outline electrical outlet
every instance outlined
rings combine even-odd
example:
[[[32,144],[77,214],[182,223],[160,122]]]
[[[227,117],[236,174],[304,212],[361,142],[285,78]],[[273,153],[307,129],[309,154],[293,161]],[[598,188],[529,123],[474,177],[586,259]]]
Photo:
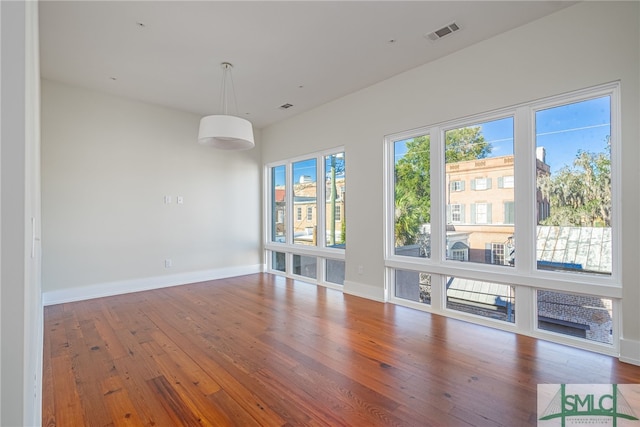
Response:
[[[357,270],[359,275],[362,275],[364,271],[363,267],[364,266],[360,265],[358,266],[358,270]]]
[[[165,259],[165,268],[171,268],[172,266],[172,260],[170,259]]]

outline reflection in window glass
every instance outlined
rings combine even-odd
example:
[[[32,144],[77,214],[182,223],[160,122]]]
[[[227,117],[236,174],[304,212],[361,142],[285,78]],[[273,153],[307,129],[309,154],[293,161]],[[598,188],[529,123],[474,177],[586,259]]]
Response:
[[[430,258],[431,250],[430,244],[431,238],[430,209],[431,205],[430,170],[430,139],[429,134],[394,142],[394,191],[395,213],[394,225],[395,253],[399,255],[415,257],[425,257]]]
[[[446,215],[446,258],[452,260],[513,266],[514,260],[513,236],[514,232],[514,190],[513,117],[501,119],[445,131]],[[499,256],[495,252],[496,244],[503,248],[503,252]],[[465,190],[464,182],[469,184]]]
[[[538,328],[545,330],[607,344],[613,344],[612,330],[613,326],[612,315],[612,299],[585,295],[578,295],[548,291],[537,290]]]
[[[281,252],[272,252],[272,269],[277,271],[286,272],[286,254]]]
[[[341,260],[326,259],[326,269],[325,273],[326,281],[332,283],[340,285],[344,285],[345,273],[345,262]]]
[[[603,274],[610,275],[612,271],[611,196],[611,147],[610,143],[611,125],[610,96],[597,98],[542,110],[536,112],[537,197],[536,204],[538,208],[537,246],[536,251],[538,269]]]
[[[447,308],[453,310],[512,323],[515,323],[515,291],[513,286],[464,278],[452,277],[448,277],[446,286],[447,290]]]
[[[317,278],[317,258],[311,256],[293,255],[293,273],[297,275],[315,279]]]
[[[271,204],[272,220],[271,229],[272,233],[271,240],[274,242],[279,242],[284,243],[286,238],[286,198],[285,175],[285,165],[274,167],[271,170],[271,181],[272,185],[271,192]]]
[[[343,215],[341,215],[345,205],[345,191],[346,187],[345,176],[345,157],[343,152],[325,156],[325,185],[326,189],[325,193],[326,217],[326,246],[335,248],[344,249],[346,241],[346,225]]]
[[[316,170],[316,158],[293,163],[293,198],[296,209],[300,214],[296,216],[293,229],[294,233],[294,244],[312,245],[315,246],[317,241],[317,225],[313,213],[316,209],[317,197],[316,179],[317,175]],[[304,208],[304,216],[302,214]]]
[[[427,273],[405,270],[395,269],[395,295],[396,297],[426,304],[431,304],[431,275]]]

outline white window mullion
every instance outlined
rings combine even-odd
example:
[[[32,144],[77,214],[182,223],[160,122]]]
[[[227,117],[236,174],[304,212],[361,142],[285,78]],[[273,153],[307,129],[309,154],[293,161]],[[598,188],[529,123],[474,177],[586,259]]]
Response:
[[[384,207],[385,211],[384,238],[384,254],[385,260],[394,255],[395,211],[395,196],[394,192],[395,188],[394,178],[395,162],[394,154],[395,154],[393,141],[386,137],[384,156],[384,174],[385,178],[384,183]],[[393,282],[385,283],[385,289],[393,286]],[[392,276],[386,274],[385,280],[390,281]]]
[[[294,224],[295,219],[294,216],[293,175],[292,171],[293,165],[291,161],[286,162],[285,175],[285,188],[286,210],[286,223],[285,228],[286,232],[285,239],[286,244],[290,245],[293,244]],[[291,263],[287,259],[287,267],[288,269]]]
[[[516,250],[515,257],[515,267],[516,271],[528,274],[535,270],[536,228],[537,224],[536,209],[536,180],[534,179],[536,171],[535,143],[533,121],[533,114],[529,107],[520,107],[516,109],[514,124],[514,174],[515,188],[514,197],[515,225],[514,237]],[[529,301],[523,302],[518,294],[518,306]]]
[[[435,127],[430,129],[430,146],[431,154],[430,158],[431,199],[431,261],[437,264],[441,264],[446,256],[446,193],[445,189],[447,184],[445,174],[445,152],[443,132],[440,128]],[[446,297],[445,282],[442,276],[432,274],[431,279],[431,305],[434,310],[441,312],[446,306]]]
[[[436,127],[429,130],[431,155],[430,157],[431,201],[431,260],[436,263],[440,263],[445,259],[446,229],[446,191],[444,191],[446,186],[444,168],[444,144],[443,131]]]
[[[316,247],[326,247],[326,237],[327,239],[326,230],[326,187],[325,156],[321,154],[316,158],[317,167],[316,188],[317,190],[316,195],[317,199],[316,206]]]

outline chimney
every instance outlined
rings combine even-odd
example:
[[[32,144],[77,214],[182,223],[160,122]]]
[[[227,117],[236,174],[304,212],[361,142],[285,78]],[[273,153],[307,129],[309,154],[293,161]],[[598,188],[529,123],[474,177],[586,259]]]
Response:
[[[542,162],[542,163],[546,164],[546,151],[544,147],[537,147],[536,150],[536,158]]]

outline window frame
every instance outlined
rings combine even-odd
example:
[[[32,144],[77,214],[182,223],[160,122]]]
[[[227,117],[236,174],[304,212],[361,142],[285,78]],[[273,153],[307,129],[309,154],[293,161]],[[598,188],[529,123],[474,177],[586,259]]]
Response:
[[[321,285],[329,288],[342,289],[342,285],[326,281],[326,260],[345,261],[346,248],[327,247],[325,238],[317,238],[315,246],[298,244],[294,243],[293,222],[306,220],[308,212],[302,212],[302,207],[293,205],[294,196],[293,187],[293,165],[298,162],[312,159],[316,159],[316,204],[315,215],[312,208],[312,216],[316,218],[317,236],[324,236],[326,232],[326,220],[327,210],[326,206],[325,165],[325,157],[334,154],[343,153],[346,159],[345,148],[340,146],[318,152],[310,153],[275,162],[264,164],[264,208],[265,227],[263,240],[264,250],[265,269],[271,273]],[[276,242],[270,240],[273,224],[273,214],[270,204],[270,196],[273,185],[272,169],[280,166],[285,166],[286,204],[285,219],[289,218],[286,225],[288,232],[284,242]],[[294,274],[294,256],[317,257],[317,267],[316,278],[307,277]],[[273,256],[275,252],[286,253],[285,271],[275,270],[273,264]],[[339,195],[346,191],[346,181],[343,185],[345,191],[340,191]],[[345,220],[346,208],[341,213]],[[302,215],[300,220],[297,216],[298,211]]]
[[[387,135],[384,139],[385,204],[384,253],[386,289],[385,300],[448,316],[470,320],[468,315],[447,312],[445,305],[444,276],[464,277],[515,286],[520,308],[516,314],[516,322],[512,325],[497,325],[489,320],[472,318],[473,322],[555,341],[606,354],[616,354],[619,348],[620,307],[622,288],[621,211],[621,135],[620,82],[612,82],[487,112]],[[538,270],[536,258],[536,231],[539,209],[536,199],[536,156],[535,115],[537,111],[596,98],[610,96],[611,122],[611,175],[612,197],[611,231],[612,237],[612,270],[609,276],[575,272]],[[495,206],[503,206],[505,201],[514,202],[513,216],[514,224],[504,224],[514,227],[513,237],[518,249],[517,261],[513,267],[447,260],[445,251],[447,211],[444,149],[445,131],[513,116],[514,134],[514,186],[518,189],[512,200],[496,201]],[[431,224],[431,256],[426,258],[395,255],[394,244],[394,142],[428,134],[430,138]],[[536,290],[581,294],[613,299],[614,315],[614,345],[610,346],[567,337],[537,329]],[[432,303],[428,308],[421,304],[412,304],[393,296],[394,273],[395,269],[420,271],[432,275]]]

